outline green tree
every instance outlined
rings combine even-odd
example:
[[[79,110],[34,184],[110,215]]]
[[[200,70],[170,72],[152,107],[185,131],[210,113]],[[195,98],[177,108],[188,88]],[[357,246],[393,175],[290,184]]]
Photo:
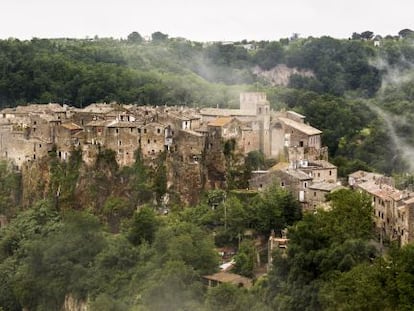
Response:
[[[206,303],[207,310],[221,310],[232,311],[245,310],[245,308],[241,302],[243,300],[242,298],[245,293],[244,291],[239,289],[235,286],[230,284],[221,284],[217,286],[209,289],[207,295],[206,299]]]
[[[331,200],[332,209],[328,211],[319,210],[314,214],[306,213],[303,219],[290,228],[288,233],[289,243],[287,258],[279,255],[273,259],[273,268],[269,276],[269,298],[273,306],[287,310],[321,310],[321,302],[319,298],[319,290],[325,281],[342,273],[349,271],[355,266],[364,262],[369,263],[376,255],[376,250],[370,242],[373,233],[372,220],[372,208],[370,199],[361,193],[350,190],[339,190],[338,193],[332,195]]]
[[[154,173],[153,180],[153,189],[155,193],[157,201],[158,202],[160,202],[163,195],[167,193],[167,171],[165,163],[166,159],[166,155],[165,152],[159,156],[157,160],[157,165]]]
[[[371,40],[373,38],[374,34],[372,31],[365,31],[360,34],[362,39],[369,40]]]
[[[218,266],[218,255],[214,250],[214,245],[212,237],[202,230],[202,229],[191,223],[179,222],[174,222],[169,225],[162,227],[157,231],[154,242],[154,248],[159,254],[158,262],[162,264],[168,261],[181,261],[190,266],[200,275],[207,274],[215,271]]]
[[[168,35],[163,33],[159,31],[152,33],[151,37],[152,37],[153,42],[163,42],[167,40],[168,39]]]
[[[254,58],[255,62],[262,68],[267,70],[271,69],[277,65],[282,63],[284,62],[285,52],[283,46],[278,42],[271,42],[266,45],[264,49],[259,50],[255,55]]]
[[[324,310],[365,310],[369,311],[380,310],[392,310],[389,305],[386,298],[389,294],[386,287],[380,285],[386,282],[386,275],[383,274],[379,266],[382,260],[380,258],[375,264],[365,263],[358,265],[349,271],[339,275],[332,280],[325,283],[321,289],[320,294],[320,299]]]
[[[143,40],[142,36],[139,33],[135,31],[131,33],[130,33],[127,38],[128,42],[135,43],[141,43]]]
[[[66,212],[64,221],[60,223],[51,222],[36,229],[31,224],[28,229],[38,233],[25,236],[26,241],[20,244],[18,251],[19,255],[14,259],[18,259],[18,264],[12,277],[13,291],[21,306],[33,309],[59,309],[63,303],[66,294],[71,293],[77,297],[84,298],[90,286],[90,277],[87,273],[93,262],[95,255],[101,251],[103,246],[103,240],[99,231],[100,226],[96,219],[84,213],[76,213]],[[36,212],[40,219],[50,219],[43,206]],[[44,215],[38,215],[39,211],[43,211]]]
[[[58,159],[55,148],[50,154],[50,185],[49,194],[50,198],[54,200],[56,209],[68,209],[77,207],[76,187],[79,177],[79,171],[82,161],[82,154],[81,150],[77,149],[72,150],[71,154],[67,162]]]
[[[138,212],[135,212],[131,222],[128,227],[127,232],[127,236],[129,241],[134,245],[138,245],[144,242],[152,243],[155,237],[155,234],[158,227],[158,221],[155,213],[153,209],[149,207],[145,206],[140,208]]]
[[[144,306],[148,308],[148,310],[201,310],[201,299],[203,296],[203,286],[199,280],[199,277],[192,267],[187,265],[183,261],[177,260],[169,260],[160,268],[155,270],[144,285],[145,286],[142,292],[142,301]]]
[[[235,266],[234,268],[236,273],[243,275],[247,277],[254,277],[254,272],[256,256],[256,250],[253,241],[249,240],[243,240],[234,259],[235,259]]]
[[[4,214],[9,217],[15,213],[18,206],[20,202],[21,186],[21,174],[12,170],[11,165],[5,161],[0,161],[0,214]]]
[[[297,200],[295,200],[290,192],[280,187],[275,183],[269,187],[253,202],[251,215],[253,215],[253,227],[261,233],[269,235],[272,230],[279,232],[287,226],[292,224],[301,218],[301,210]]]
[[[109,196],[105,202],[103,208],[102,213],[106,220],[112,232],[118,232],[119,230],[120,221],[124,218],[132,214],[133,208],[130,203],[126,198],[121,197]]]
[[[150,188],[150,179],[148,174],[148,170],[143,160],[142,155],[141,149],[137,149],[135,152],[135,161],[130,170],[128,170],[127,175],[130,175],[129,180],[129,186],[131,190],[132,194],[132,201],[138,206],[142,204],[150,202],[152,198],[152,192]]]

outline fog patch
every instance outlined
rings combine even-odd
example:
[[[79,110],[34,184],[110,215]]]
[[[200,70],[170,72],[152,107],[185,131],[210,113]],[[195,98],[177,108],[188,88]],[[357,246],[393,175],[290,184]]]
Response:
[[[396,115],[387,112],[375,105],[371,104],[367,104],[370,110],[374,112],[379,117],[384,121],[390,138],[393,144],[397,148],[396,153],[401,155],[403,159],[407,164],[410,172],[414,172],[414,147],[405,142],[404,137],[401,137],[397,132],[396,128],[396,124],[401,125],[408,125],[406,119]]]

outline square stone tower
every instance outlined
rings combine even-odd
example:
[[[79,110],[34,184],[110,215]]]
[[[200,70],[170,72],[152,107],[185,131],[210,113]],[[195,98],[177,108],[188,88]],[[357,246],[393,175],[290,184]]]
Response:
[[[266,93],[262,92],[246,92],[240,94],[240,110],[243,111],[250,112],[256,116],[256,118],[260,125],[260,149],[266,157],[270,157],[271,153],[270,146],[270,104],[267,99]]]

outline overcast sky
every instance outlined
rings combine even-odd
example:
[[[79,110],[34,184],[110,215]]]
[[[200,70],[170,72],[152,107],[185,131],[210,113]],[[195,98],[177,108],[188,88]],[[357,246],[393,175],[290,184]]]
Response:
[[[327,35],[338,38],[348,38],[354,32],[369,30],[384,36],[388,34],[395,35],[402,29],[407,28],[414,29],[414,0],[252,0],[99,0],[0,0],[0,39],[12,37],[21,39],[66,37],[81,38],[97,36],[102,37],[125,38],[131,31],[137,31],[144,37],[158,30],[172,37],[182,37],[197,41],[235,41],[244,39],[253,40],[274,40],[289,37],[294,33],[299,33],[301,37]]]

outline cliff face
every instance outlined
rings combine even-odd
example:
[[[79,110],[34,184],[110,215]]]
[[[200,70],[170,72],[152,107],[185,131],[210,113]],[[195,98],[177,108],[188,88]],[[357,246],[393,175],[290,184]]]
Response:
[[[170,157],[167,161],[167,174],[169,190],[172,191],[179,196],[181,202],[187,205],[194,205],[198,203],[202,192],[204,190],[206,173],[202,158],[188,162],[184,162],[176,156],[177,157]]]
[[[46,197],[49,191],[50,181],[50,174],[48,162],[48,157],[31,162],[27,162],[22,168],[22,205],[26,207],[38,200]]]
[[[290,68],[283,64],[281,64],[270,70],[264,70],[257,66],[253,69],[253,73],[263,78],[270,83],[275,86],[289,86],[290,78],[293,74],[298,75],[306,77],[314,77],[314,73],[309,70],[303,70],[295,68]]]
[[[64,304],[62,308],[62,311],[89,311],[90,309],[85,301],[76,298],[71,294],[67,294],[65,298]]]

